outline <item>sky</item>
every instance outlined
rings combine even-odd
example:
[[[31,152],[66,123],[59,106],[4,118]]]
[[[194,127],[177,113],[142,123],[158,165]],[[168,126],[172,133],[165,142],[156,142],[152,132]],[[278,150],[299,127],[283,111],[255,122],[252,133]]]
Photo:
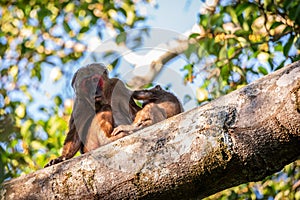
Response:
[[[200,7],[202,4],[200,0],[175,0],[171,1],[167,0],[159,0],[158,3],[158,8],[154,8],[150,6],[147,7],[148,13],[148,18],[149,18],[147,22],[150,26],[173,30],[180,33],[184,32],[189,29],[198,21],[197,17]]]

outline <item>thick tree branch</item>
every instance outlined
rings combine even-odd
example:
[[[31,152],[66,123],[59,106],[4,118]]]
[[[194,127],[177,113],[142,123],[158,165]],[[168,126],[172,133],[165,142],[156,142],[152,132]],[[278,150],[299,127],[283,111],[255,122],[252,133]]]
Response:
[[[186,199],[196,197],[201,198],[217,192],[226,188],[250,181],[257,181],[279,170],[289,163],[295,160],[300,154],[299,144],[300,140],[300,62],[296,62],[268,76],[264,77],[249,85],[205,105],[184,113],[142,130],[84,155],[22,177],[5,182],[0,191],[1,199],[133,199],[137,198],[148,199]]]

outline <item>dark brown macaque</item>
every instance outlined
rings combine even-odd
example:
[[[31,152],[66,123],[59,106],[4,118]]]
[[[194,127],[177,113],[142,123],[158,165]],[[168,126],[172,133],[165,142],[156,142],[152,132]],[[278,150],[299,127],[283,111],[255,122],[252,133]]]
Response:
[[[110,142],[114,141],[128,134],[122,133],[113,135],[111,134],[114,128],[122,124],[131,124],[136,114],[140,109],[135,103],[131,96],[132,92],[126,88],[122,81],[116,78],[109,79],[105,66],[98,64],[91,64],[78,70],[75,74],[72,81],[72,86],[75,92],[75,100],[73,109],[69,123],[69,130],[66,137],[63,148],[62,155],[59,157],[50,161],[45,167],[47,167],[71,158],[80,150],[82,154],[90,151]]]
[[[164,120],[168,118],[183,112],[183,109],[181,104],[175,95],[162,89],[158,84],[157,86],[149,90],[139,90],[133,92],[132,97],[137,100],[143,100],[143,108],[139,111],[137,113],[133,123],[130,125],[121,125],[114,129],[112,135],[117,135],[121,133],[125,133],[130,134],[140,129]]]

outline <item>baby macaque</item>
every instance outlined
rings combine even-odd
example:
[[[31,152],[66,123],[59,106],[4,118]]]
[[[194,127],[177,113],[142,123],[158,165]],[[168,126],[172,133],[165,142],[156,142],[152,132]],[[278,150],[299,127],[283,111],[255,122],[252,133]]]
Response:
[[[129,134],[133,133],[133,132],[145,127],[156,123],[183,112],[183,109],[181,104],[175,95],[162,89],[158,84],[157,86],[151,89],[147,90],[138,90],[133,92],[132,97],[137,100],[143,100],[143,105],[141,110],[137,112],[134,121],[131,125],[121,125],[114,129],[111,135],[117,135],[121,133],[121,132],[125,132]]]

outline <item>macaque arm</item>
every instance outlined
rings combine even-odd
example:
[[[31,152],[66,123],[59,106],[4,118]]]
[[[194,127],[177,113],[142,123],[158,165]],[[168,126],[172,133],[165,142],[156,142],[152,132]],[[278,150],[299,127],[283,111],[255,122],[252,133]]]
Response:
[[[94,117],[89,129],[85,144],[84,145],[83,151],[84,153],[95,149],[106,144],[128,135],[127,133],[123,133],[116,135],[112,135],[113,128],[114,124],[112,111],[110,106],[108,105],[103,105],[102,110],[97,113],[95,117]]]
[[[45,165],[45,167],[49,167],[50,166],[64,161],[73,157],[81,147],[82,145],[81,141],[76,130],[73,118],[71,115],[70,124],[70,129],[65,140],[61,156],[50,161]]]
[[[105,144],[109,142],[108,138],[111,137],[111,133],[113,129],[113,119],[111,109],[107,106],[103,106],[102,110],[97,113],[93,119],[90,125],[87,136],[86,137],[83,150],[83,154]]]

